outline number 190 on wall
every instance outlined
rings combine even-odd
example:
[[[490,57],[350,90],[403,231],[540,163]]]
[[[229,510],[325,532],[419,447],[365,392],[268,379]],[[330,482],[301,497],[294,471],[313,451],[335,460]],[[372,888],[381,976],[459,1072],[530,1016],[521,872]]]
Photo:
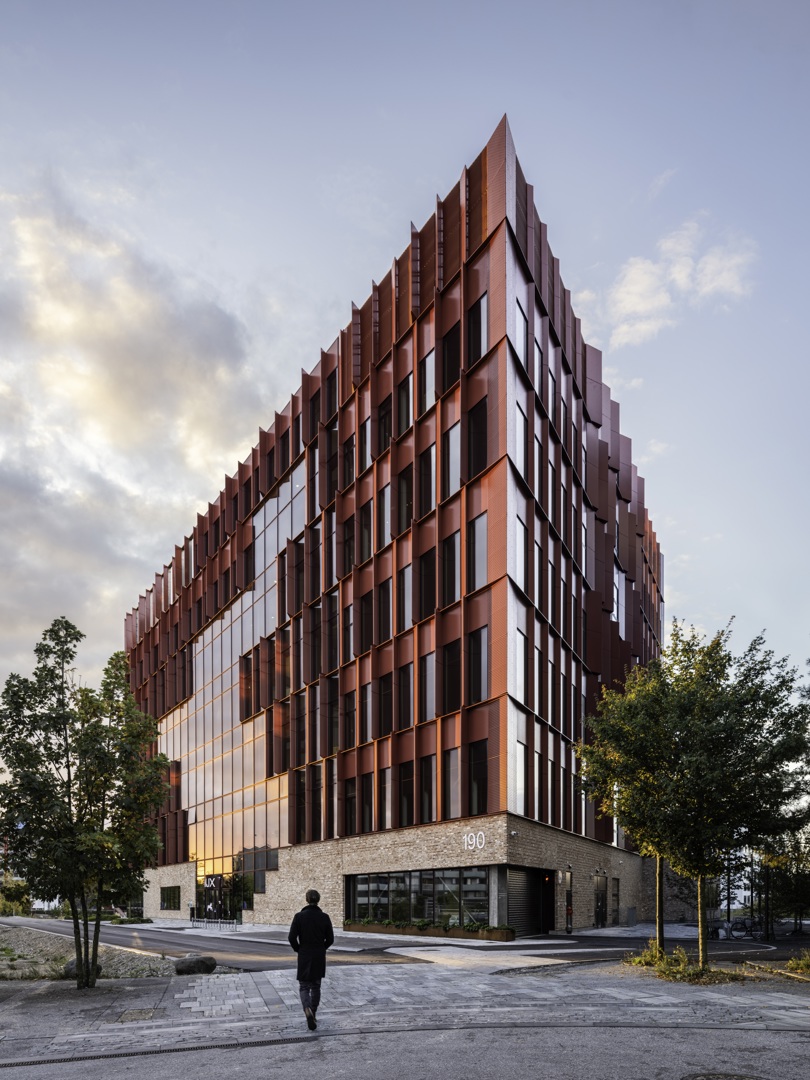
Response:
[[[465,851],[471,851],[484,849],[485,843],[485,835],[483,831],[469,832],[464,834],[463,842]]]

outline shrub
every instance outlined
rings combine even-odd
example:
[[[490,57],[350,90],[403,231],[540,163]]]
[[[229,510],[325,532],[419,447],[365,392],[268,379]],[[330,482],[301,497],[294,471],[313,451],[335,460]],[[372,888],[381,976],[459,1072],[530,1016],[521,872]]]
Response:
[[[633,965],[652,968],[659,977],[668,981],[686,982],[694,984],[711,984],[744,981],[746,976],[742,973],[713,969],[707,966],[702,968],[691,960],[682,946],[676,946],[670,956],[660,949],[653,938],[648,943],[647,948],[637,955],[627,955],[625,962]]]
[[[798,957],[794,957],[789,960],[786,965],[787,970],[800,973],[810,973],[810,949],[804,949]]]

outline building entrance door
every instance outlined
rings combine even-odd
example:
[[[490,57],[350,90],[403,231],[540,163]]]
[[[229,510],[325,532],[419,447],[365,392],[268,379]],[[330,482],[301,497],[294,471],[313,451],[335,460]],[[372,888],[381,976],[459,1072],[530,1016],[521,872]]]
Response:
[[[223,875],[206,875],[204,880],[203,897],[203,910],[198,916],[207,919],[220,919],[224,917],[223,906]]]
[[[531,936],[550,932],[554,927],[554,872],[550,870],[518,867],[507,867],[508,909],[507,922],[515,929],[517,936]]]
[[[593,880],[594,882],[594,926],[598,928],[604,928],[607,924],[607,877],[604,875],[595,875]]]

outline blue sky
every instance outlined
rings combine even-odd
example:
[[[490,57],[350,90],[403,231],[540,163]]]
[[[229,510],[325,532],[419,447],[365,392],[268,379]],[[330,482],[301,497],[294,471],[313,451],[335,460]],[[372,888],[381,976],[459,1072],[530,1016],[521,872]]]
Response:
[[[803,2],[577,2],[425,3],[127,2],[1,0],[0,27],[0,558],[5,571],[0,603],[0,676],[30,669],[32,647],[54,616],[65,614],[88,634],[80,666],[91,679],[122,639],[123,616],[234,468],[350,315],[408,242],[410,221],[421,225],[485,143],[504,112],[588,340],[604,349],[604,365],[647,486],[647,499],[666,558],[666,612],[713,632],[734,616],[738,649],[762,629],[771,648],[801,664],[810,653],[808,551],[806,298],[810,5]]]

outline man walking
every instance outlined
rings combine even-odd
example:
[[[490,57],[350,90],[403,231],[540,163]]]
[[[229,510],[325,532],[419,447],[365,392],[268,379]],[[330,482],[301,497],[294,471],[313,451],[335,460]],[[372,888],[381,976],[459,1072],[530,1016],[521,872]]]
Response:
[[[320,985],[325,973],[326,951],[335,941],[330,917],[319,908],[320,894],[313,888],[306,892],[306,906],[294,916],[288,937],[291,946],[297,954],[297,975],[301,1000],[309,1030],[317,1029],[316,1014],[320,999]]]

